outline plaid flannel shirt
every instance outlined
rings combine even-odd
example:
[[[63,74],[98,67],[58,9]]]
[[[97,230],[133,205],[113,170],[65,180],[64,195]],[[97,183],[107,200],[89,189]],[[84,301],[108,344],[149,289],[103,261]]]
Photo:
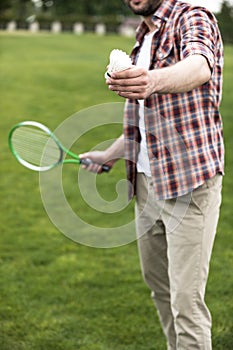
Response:
[[[145,100],[145,124],[148,154],[156,198],[161,199],[175,198],[190,192],[218,173],[224,174],[224,151],[222,127],[222,121],[219,109],[222,91],[223,47],[220,33],[214,15],[204,8],[200,7],[195,7],[177,0],[164,0],[162,4],[152,17],[157,28],[152,41],[150,69],[157,69],[170,66],[191,55],[198,54],[203,55],[207,60],[212,72],[211,79],[205,84],[186,93],[172,94],[153,94]],[[127,178],[133,186],[129,186],[129,196],[131,199],[136,192],[136,171],[137,156],[140,145],[140,134],[138,126],[138,113],[139,105],[137,100],[126,100],[124,118],[125,155],[126,162]],[[131,54],[132,59],[135,64],[144,36],[149,30],[143,21],[136,32],[136,43]]]

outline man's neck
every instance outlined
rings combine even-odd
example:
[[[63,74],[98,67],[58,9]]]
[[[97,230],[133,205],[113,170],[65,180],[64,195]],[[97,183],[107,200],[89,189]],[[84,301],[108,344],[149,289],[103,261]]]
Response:
[[[148,16],[145,16],[143,17],[144,21],[148,27],[149,28],[149,32],[154,32],[156,29],[157,28],[155,24],[154,23],[153,19],[154,13]],[[157,11],[163,2],[165,0],[160,0],[158,1],[157,2],[157,7],[155,11]]]
[[[149,32],[151,33],[155,31],[156,29],[157,28],[152,19],[153,17],[153,15],[151,15],[147,17],[143,17],[144,21],[148,27],[149,28]]]

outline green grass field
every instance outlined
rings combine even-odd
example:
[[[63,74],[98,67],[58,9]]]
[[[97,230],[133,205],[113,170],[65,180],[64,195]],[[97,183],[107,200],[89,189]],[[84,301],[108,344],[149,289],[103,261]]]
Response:
[[[111,49],[120,48],[129,52],[133,44],[132,39],[113,36],[99,37],[89,34],[78,36],[68,34],[54,35],[45,34],[33,35],[22,34],[8,35],[0,33],[0,75],[1,121],[0,136],[1,156],[0,250],[0,350],[166,350],[166,345],[154,307],[150,298],[150,292],[142,281],[137,252],[136,242],[119,247],[108,249],[98,249],[78,244],[68,239],[53,226],[46,213],[41,201],[38,179],[38,174],[25,169],[14,160],[9,151],[7,143],[8,131],[12,125],[22,120],[31,119],[43,122],[53,129],[74,113],[88,107],[108,102],[123,102],[120,98],[109,92],[104,82],[103,76]],[[225,47],[225,58],[224,89],[222,109],[225,130],[226,158],[226,175],[224,181],[222,210],[212,259],[206,299],[212,313],[213,321],[213,350],[231,350],[233,342],[232,262],[233,204],[233,136],[232,100],[233,64],[233,47]],[[94,221],[97,226],[106,226],[106,216],[94,212],[83,204],[78,197],[72,197],[72,187],[76,178],[77,168],[70,165],[64,182],[68,182],[67,192],[71,201],[85,218]],[[97,143],[106,139],[118,137],[120,131],[118,127],[102,128],[87,134],[81,144],[80,152],[87,150],[93,146],[93,139]],[[107,197],[110,188],[124,175],[124,165],[120,162],[116,169],[108,176],[102,175],[97,179],[101,190]],[[133,206],[129,206],[121,215],[111,215],[107,219],[115,225],[133,216]]]

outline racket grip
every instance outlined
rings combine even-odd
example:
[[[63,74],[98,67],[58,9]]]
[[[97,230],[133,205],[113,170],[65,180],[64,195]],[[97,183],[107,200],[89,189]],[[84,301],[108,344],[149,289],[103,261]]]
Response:
[[[83,164],[87,166],[93,163],[93,162],[92,160],[88,158],[83,158],[85,159],[81,159],[81,164]],[[102,165],[102,171],[105,172],[109,172],[111,168],[110,166],[106,165]]]
[[[107,165],[102,165],[102,171],[105,172],[109,172],[111,169],[111,167]]]

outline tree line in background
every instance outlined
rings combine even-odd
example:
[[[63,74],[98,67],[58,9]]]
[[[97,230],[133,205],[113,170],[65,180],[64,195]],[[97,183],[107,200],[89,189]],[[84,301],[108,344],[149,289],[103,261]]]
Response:
[[[109,31],[114,31],[115,28],[121,24],[124,18],[132,15],[130,11],[124,3],[124,0],[56,0],[0,0],[0,20],[1,28],[3,28],[5,23],[10,20],[16,20],[22,28],[24,23],[37,19],[46,30],[46,24],[49,25],[54,20],[60,20],[67,29],[75,22],[81,22],[85,24],[87,29],[89,29],[97,23],[101,22],[106,24]],[[233,7],[227,0],[223,0],[220,13],[216,14],[222,34],[225,43],[233,43]]]
[[[21,16],[26,12],[24,11],[33,10],[37,12],[50,13],[58,16],[71,15],[76,14],[93,16],[97,15],[120,14],[126,14],[130,12],[125,5],[123,0],[88,0],[90,1],[84,0],[1,0],[0,7],[0,11],[9,11],[15,15]]]

